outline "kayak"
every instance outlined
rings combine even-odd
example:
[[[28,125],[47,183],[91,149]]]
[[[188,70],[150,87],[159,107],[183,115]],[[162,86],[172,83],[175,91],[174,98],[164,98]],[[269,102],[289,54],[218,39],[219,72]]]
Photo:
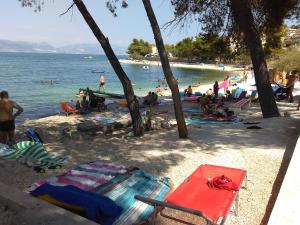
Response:
[[[127,101],[114,101],[116,102],[113,102],[119,106],[127,107],[128,105]]]

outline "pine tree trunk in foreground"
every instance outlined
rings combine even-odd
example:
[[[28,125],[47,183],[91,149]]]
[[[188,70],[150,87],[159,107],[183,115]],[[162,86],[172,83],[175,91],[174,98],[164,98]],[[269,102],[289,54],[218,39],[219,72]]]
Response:
[[[181,98],[180,97],[177,82],[174,77],[170,66],[168,56],[164,46],[164,44],[158,23],[152,7],[151,4],[150,0],[143,0],[143,3],[149,20],[152,28],[156,44],[159,54],[162,66],[166,80],[171,90],[174,104],[175,116],[177,121],[179,136],[181,138],[187,138],[188,134],[186,125],[184,117],[182,110]]]
[[[240,31],[244,33],[244,38],[247,45],[250,51],[254,72],[257,90],[260,104],[262,112],[264,118],[276,117],[280,116],[274,96],[272,88],[269,79],[269,74],[265,57],[265,55],[259,33],[254,21],[254,18],[251,9],[250,0],[231,0],[231,7],[236,24],[239,26]]]
[[[135,96],[131,83],[125,72],[121,66],[119,61],[112,49],[108,39],[105,36],[100,29],[90,14],[82,0],[73,0],[73,1],[82,15],[97,39],[101,45],[108,59],[114,70],[121,82],[123,87],[125,96],[128,103],[128,107],[131,115],[133,126],[133,131],[135,136],[143,136],[143,129],[141,116],[139,110],[139,105],[138,101]]]

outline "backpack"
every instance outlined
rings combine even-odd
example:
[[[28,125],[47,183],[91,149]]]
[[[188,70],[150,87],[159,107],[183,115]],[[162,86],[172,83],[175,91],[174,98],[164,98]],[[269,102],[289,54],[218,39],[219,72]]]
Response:
[[[37,132],[30,128],[29,128],[26,133],[26,134],[30,141],[36,142],[43,143],[43,141],[40,136]]]

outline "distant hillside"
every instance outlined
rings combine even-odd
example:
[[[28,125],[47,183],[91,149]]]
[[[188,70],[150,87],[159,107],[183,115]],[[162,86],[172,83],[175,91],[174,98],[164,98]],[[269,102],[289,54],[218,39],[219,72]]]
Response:
[[[99,44],[78,44],[68,45],[61,47],[55,47],[47,43],[35,43],[19,41],[0,40],[0,52],[20,52],[43,53],[57,53],[80,54],[104,54],[103,50],[102,49]],[[117,55],[125,54],[127,48],[123,47],[117,46],[112,46],[114,50]]]
[[[57,51],[54,47],[46,43],[34,43],[18,41],[0,40],[0,52],[43,52],[43,53],[47,52],[56,53]]]

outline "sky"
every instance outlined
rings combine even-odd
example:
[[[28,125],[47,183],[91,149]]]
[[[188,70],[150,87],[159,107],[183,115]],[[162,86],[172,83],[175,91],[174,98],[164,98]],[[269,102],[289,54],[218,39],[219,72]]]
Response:
[[[79,12],[75,6],[72,13],[60,17],[59,14],[65,11],[71,4],[72,0],[45,0],[45,4],[41,12],[35,12],[30,8],[22,8],[19,0],[2,0],[0,11],[0,39],[5,40],[36,42],[46,42],[56,47],[60,47],[65,45],[83,43],[97,43],[95,38]],[[152,43],[154,43],[151,27],[141,0],[128,0],[129,6],[125,9],[119,8],[117,12],[119,17],[114,18],[105,5],[106,0],[84,0],[88,9],[104,33],[113,45],[127,47],[133,38],[141,38]],[[186,37],[195,36],[199,31],[199,27],[195,22],[187,27],[183,28],[177,28],[173,30],[163,30],[164,43],[173,44]],[[161,26],[173,18],[173,11],[169,0],[152,0],[152,5],[156,14],[158,22]]]

